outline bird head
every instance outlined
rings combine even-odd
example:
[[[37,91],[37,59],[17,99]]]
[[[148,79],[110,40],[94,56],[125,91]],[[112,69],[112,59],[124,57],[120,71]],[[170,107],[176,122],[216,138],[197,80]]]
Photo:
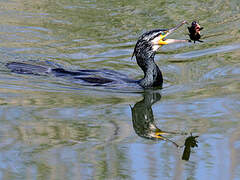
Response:
[[[168,39],[167,40],[167,36],[171,34],[180,27],[184,24],[188,23],[185,21],[183,21],[175,27],[170,29],[157,29],[149,31],[141,35],[138,40],[135,46],[134,51],[132,57],[135,55],[137,57],[148,58],[155,55],[156,52],[161,46],[174,43],[181,42],[187,42],[187,40]]]

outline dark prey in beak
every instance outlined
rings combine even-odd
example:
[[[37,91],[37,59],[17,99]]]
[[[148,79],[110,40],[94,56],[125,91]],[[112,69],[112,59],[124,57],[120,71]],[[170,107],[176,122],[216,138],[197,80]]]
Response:
[[[195,42],[195,41],[204,42],[200,40],[201,37],[200,32],[203,28],[204,27],[200,27],[200,25],[195,21],[193,21],[191,25],[191,27],[188,27],[189,35],[190,39]]]

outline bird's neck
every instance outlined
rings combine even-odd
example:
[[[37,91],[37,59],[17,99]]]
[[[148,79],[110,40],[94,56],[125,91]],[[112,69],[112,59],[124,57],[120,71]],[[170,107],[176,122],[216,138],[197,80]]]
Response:
[[[153,87],[162,86],[163,81],[162,76],[162,74],[159,68],[154,61],[154,56],[152,56],[148,58],[144,58],[138,57],[137,60],[138,65],[140,66],[144,73],[144,78],[140,80],[140,85],[145,88],[149,87]]]

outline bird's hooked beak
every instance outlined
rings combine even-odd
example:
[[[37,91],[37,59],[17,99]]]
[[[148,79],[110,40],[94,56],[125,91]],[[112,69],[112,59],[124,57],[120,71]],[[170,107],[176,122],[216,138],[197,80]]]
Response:
[[[175,43],[182,42],[188,42],[188,40],[184,40],[170,39],[166,39],[167,36],[171,34],[176,30],[182,26],[182,25],[187,23],[188,22],[184,21],[182,22],[175,27],[161,32],[159,36],[158,36],[152,40],[153,45],[156,45],[159,46],[154,48],[155,51],[155,48],[161,47],[163,45]]]

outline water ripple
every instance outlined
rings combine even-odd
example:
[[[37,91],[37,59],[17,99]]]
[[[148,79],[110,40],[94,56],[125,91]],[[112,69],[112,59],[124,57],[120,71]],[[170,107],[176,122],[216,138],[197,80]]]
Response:
[[[229,52],[239,49],[240,49],[240,44],[230,44],[232,45],[227,45],[214,48],[210,48],[201,50],[193,51],[185,53],[182,53],[174,55],[174,58],[179,59],[189,59],[203,56],[208,55],[214,54],[218,53]]]

